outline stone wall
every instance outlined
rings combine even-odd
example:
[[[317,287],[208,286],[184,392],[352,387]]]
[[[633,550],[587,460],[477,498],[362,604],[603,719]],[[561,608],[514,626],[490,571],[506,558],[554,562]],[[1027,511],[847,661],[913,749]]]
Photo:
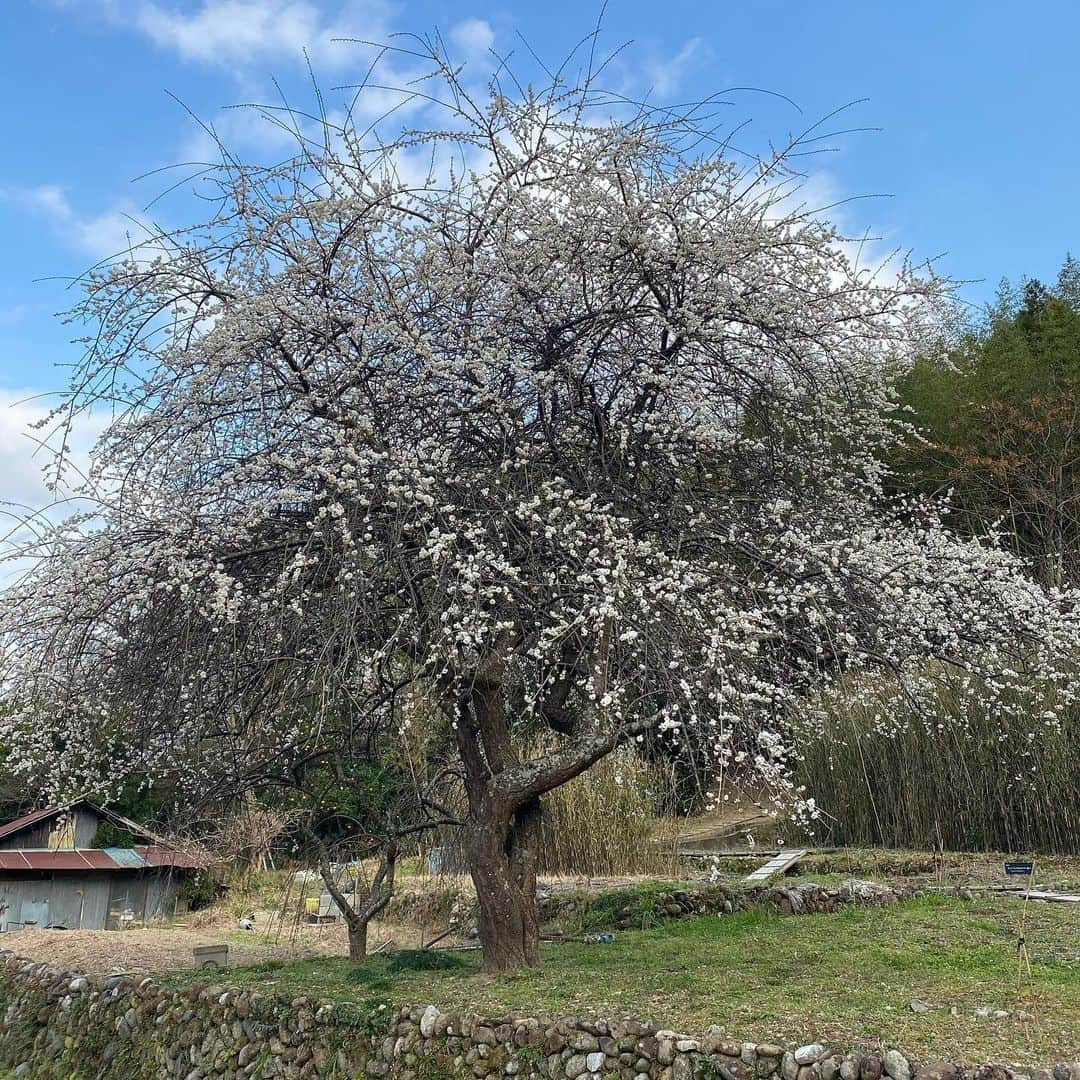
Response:
[[[947,1062],[916,1063],[896,1050],[846,1054],[814,1043],[791,1050],[777,1045],[729,1042],[719,1028],[711,1028],[700,1038],[690,1038],[637,1020],[560,1020],[556,1022],[510,1017],[491,1019],[444,1013],[432,1006],[402,1009],[320,1004],[300,997],[288,1003],[221,986],[171,990],[147,978],[86,976],[60,971],[0,951],[0,1064],[18,1077],[72,1080],[151,1080],[155,1078],[321,1077],[408,1080],[514,1077],[529,1080],[773,1080],[1014,1080],[1019,1075],[1002,1066],[959,1067]],[[1030,1080],[1080,1080],[1080,1062],[1031,1071]]]
[[[773,909],[783,915],[830,913],[852,904],[887,906],[920,894],[917,884],[901,882],[887,884],[851,879],[835,885],[825,885],[809,881],[787,881],[746,887],[739,883],[692,884],[657,892],[640,893],[628,887],[594,891],[578,888],[553,888],[547,883],[539,884],[537,896],[538,916],[542,924],[597,913],[596,906],[622,893],[631,902],[620,910],[608,910],[606,918],[591,921],[594,929],[608,930],[634,928],[702,915],[717,915],[762,908]],[[400,890],[391,901],[388,915],[393,922],[442,922],[467,938],[478,935],[476,898],[465,888],[449,885],[434,896],[430,890]]]
[[[848,905],[873,906],[889,906],[918,895],[918,889],[912,884],[889,885],[852,879],[836,885],[824,885],[809,881],[760,885],[748,888],[723,884],[692,885],[649,895],[647,910],[642,910],[641,905],[625,907],[614,916],[613,927],[619,929],[641,927],[643,914],[652,922],[770,908],[784,915],[833,913]],[[586,895],[551,892],[542,889],[538,895],[538,911],[542,922],[579,913],[597,898]]]

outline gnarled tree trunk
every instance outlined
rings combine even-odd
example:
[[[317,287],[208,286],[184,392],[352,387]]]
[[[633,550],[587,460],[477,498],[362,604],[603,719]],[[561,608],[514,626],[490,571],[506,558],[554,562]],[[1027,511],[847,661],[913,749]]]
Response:
[[[348,929],[349,960],[355,962],[360,962],[366,959],[367,951],[367,938],[368,922],[364,920],[349,921]]]
[[[476,889],[479,907],[479,930],[483,951],[483,966],[485,971],[503,971],[535,966],[538,961],[539,926],[536,908],[536,888],[541,809],[539,799],[531,799],[513,812],[497,804],[487,803],[487,814],[475,816],[467,837],[470,872]]]
[[[574,778],[622,742],[655,723],[654,717],[610,730],[599,728],[580,730],[566,703],[574,672],[557,684],[539,710],[543,720],[564,739],[559,746],[534,759],[522,761],[515,749],[506,717],[499,661],[487,661],[454,696],[444,699],[444,707],[454,720],[455,733],[465,773],[469,810],[466,849],[480,909],[479,930],[484,953],[483,970],[494,972],[533,966],[538,962],[539,927],[536,906],[536,884],[539,855],[542,794]]]

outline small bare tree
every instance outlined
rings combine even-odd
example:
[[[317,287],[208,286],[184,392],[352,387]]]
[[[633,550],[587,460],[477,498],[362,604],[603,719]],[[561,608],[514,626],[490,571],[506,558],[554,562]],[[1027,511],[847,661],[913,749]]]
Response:
[[[349,837],[341,846],[343,851],[353,853],[352,889],[343,888],[341,875],[336,872],[330,858],[330,847],[309,827],[307,834],[310,844],[317,852],[319,872],[326,889],[347,925],[350,960],[361,961],[367,957],[368,926],[388,905],[394,896],[397,865],[402,843],[408,838],[426,830],[449,826],[460,826],[461,822],[451,818],[433,818],[406,826],[389,826],[381,837]],[[374,872],[368,879],[363,858],[373,856],[377,860]]]
[[[352,893],[347,893],[342,889],[339,877],[335,874],[325,848],[319,853],[319,871],[326,888],[346,922],[348,937],[350,959],[359,963],[367,957],[368,928],[371,921],[388,905],[394,894],[398,848],[396,840],[386,840],[378,850],[378,866],[370,882],[365,881],[362,893],[358,873]]]
[[[240,808],[220,822],[214,830],[205,837],[205,841],[220,857],[239,864],[245,873],[265,870],[274,844],[287,832],[295,815],[279,810],[263,808],[249,800],[244,800]]]
[[[327,768],[310,770],[297,779],[308,802],[316,809],[336,800],[355,808],[353,813],[339,808],[326,813],[313,809],[302,823],[300,830],[308,850],[313,852],[323,884],[347,925],[350,959],[360,961],[366,957],[369,923],[384,910],[394,896],[398,860],[404,844],[428,831],[462,826],[446,804],[458,782],[457,770],[451,765],[421,773],[415,761],[406,761],[406,768],[381,768],[379,780],[358,767],[358,758],[346,755],[343,743],[324,757]],[[366,747],[368,756],[360,762],[378,767],[394,756],[383,731],[381,739],[369,738]],[[345,888],[331,861],[334,854],[353,868],[351,888]],[[369,879],[364,863],[374,857],[377,866]],[[341,789],[351,785],[354,797],[341,799]],[[361,819],[354,814],[366,811]]]

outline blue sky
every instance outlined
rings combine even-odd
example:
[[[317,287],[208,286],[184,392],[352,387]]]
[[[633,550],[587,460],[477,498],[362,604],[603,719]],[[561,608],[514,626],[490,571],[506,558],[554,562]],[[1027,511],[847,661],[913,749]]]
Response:
[[[1001,275],[1052,277],[1068,249],[1078,250],[1080,150],[1074,51],[1080,36],[1080,4],[1058,0],[1022,5],[1004,0],[908,0],[904,3],[845,0],[712,0],[612,0],[604,18],[603,44],[633,43],[610,69],[612,83],[668,101],[688,100],[731,87],[757,87],[788,96],[802,109],[751,91],[729,94],[732,122],[751,122],[741,138],[752,148],[777,140],[840,106],[863,98],[831,126],[882,128],[834,140],[837,150],[807,161],[810,189],[821,203],[863,195],[836,211],[852,233],[868,229],[887,247],[911,248],[920,258],[942,255],[939,265],[976,304],[988,298]],[[43,406],[29,398],[61,387],[77,348],[53,315],[73,299],[63,280],[119,248],[148,203],[170,183],[163,174],[133,183],[142,173],[206,155],[205,141],[185,108],[216,127],[239,153],[274,153],[268,129],[226,105],[275,99],[274,79],[297,106],[311,103],[301,52],[306,45],[320,83],[326,90],[357,78],[364,50],[334,42],[341,36],[383,40],[397,31],[428,32],[437,26],[477,73],[487,70],[486,46],[525,57],[519,34],[545,59],[559,59],[595,22],[600,5],[562,0],[404,0],[15,0],[5,6],[0,38],[0,96],[4,102],[6,152],[0,159],[0,219],[5,237],[0,265],[0,498],[33,501],[41,495],[24,426]],[[165,225],[179,225],[198,214],[190,198],[179,193],[151,211]]]

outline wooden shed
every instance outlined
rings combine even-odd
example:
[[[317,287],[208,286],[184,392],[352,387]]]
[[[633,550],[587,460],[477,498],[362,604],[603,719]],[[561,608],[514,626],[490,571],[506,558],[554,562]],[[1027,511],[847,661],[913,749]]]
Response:
[[[141,826],[82,798],[66,804],[37,811],[0,826],[0,933],[27,927],[50,927],[72,929],[114,929],[172,915],[177,887],[184,876],[211,865],[206,857],[170,845]],[[132,847],[94,847],[94,843],[104,822],[130,837]]]

